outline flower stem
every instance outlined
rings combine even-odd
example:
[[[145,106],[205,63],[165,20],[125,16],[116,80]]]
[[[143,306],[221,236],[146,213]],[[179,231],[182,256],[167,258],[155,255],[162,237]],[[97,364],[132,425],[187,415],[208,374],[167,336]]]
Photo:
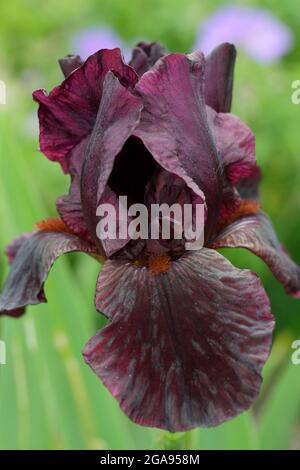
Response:
[[[193,435],[192,430],[184,433],[175,433],[165,432],[161,433],[158,439],[157,445],[157,449],[164,450],[191,450],[193,447]]]

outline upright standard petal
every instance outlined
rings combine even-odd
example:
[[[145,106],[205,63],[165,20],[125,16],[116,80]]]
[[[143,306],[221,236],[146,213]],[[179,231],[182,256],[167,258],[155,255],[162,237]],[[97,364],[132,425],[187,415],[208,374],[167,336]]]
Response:
[[[205,100],[207,104],[217,112],[221,112],[225,113],[229,112],[231,108],[233,85],[234,68],[236,57],[236,50],[233,44],[224,43],[213,50],[206,59],[205,84]]]
[[[205,232],[209,233],[218,216],[220,204],[221,190],[221,163],[208,126],[204,97],[203,85],[204,81],[204,55],[196,53],[189,57],[181,54],[171,54],[160,59],[151,70],[143,75],[136,88],[143,101],[144,107],[142,113],[141,122],[135,133],[144,143],[153,156],[162,167],[182,178],[193,191],[207,201],[208,211],[208,220]]]
[[[74,235],[60,232],[36,232],[29,237],[19,246],[12,263],[10,271],[4,287],[0,297],[0,314],[16,316],[15,311],[23,312],[27,305],[46,302],[43,286],[49,272],[53,264],[57,257],[65,253],[77,251],[81,251],[89,253],[94,253],[95,249],[93,245],[83,241]]]
[[[211,247],[215,249],[226,247],[239,248],[246,248],[261,258],[267,264],[274,275],[283,285],[287,293],[296,298],[300,298],[300,268],[293,262],[279,242],[269,219],[263,212],[255,215],[241,218],[224,229],[211,244]]]
[[[84,64],[80,56],[76,55],[68,55],[58,60],[58,62],[65,77],[66,78],[75,70]]]
[[[96,297],[97,308],[111,319],[110,323],[87,343],[84,352],[85,359],[117,400],[125,413],[136,423],[176,431],[183,431],[198,426],[214,426],[235,416],[249,407],[257,396],[261,382],[261,370],[269,354],[272,338],[273,320],[268,299],[257,276],[248,271],[236,269],[224,258],[215,251],[204,248],[196,253],[187,253],[173,263],[166,274],[152,275],[146,267],[138,267],[127,261],[107,260],[99,278]]]
[[[140,42],[133,50],[132,54],[132,58],[129,63],[135,70],[139,76],[141,76],[150,69],[156,63],[158,59],[165,55],[166,52],[164,47],[159,43],[155,42],[149,43]]]
[[[225,173],[229,183],[236,186],[240,181],[251,176],[256,166],[256,154],[255,137],[251,129],[236,116],[229,113],[216,113],[211,107],[207,107],[208,122],[215,138],[217,147],[223,162]]]
[[[141,100],[128,91],[120,82],[118,78],[110,71],[106,77],[103,87],[103,93],[97,116],[96,122],[87,148],[85,161],[82,172],[81,181],[81,197],[86,224],[90,234],[97,246],[100,244],[96,234],[96,228],[98,220],[96,213],[102,197],[116,158],[125,143],[139,122],[142,105]]]
[[[103,83],[108,71],[113,71],[126,87],[133,87],[137,80],[137,76],[133,69],[124,63],[119,49],[108,50],[104,49],[90,56],[85,63],[66,78],[61,85],[53,89],[49,95],[43,90],[38,90],[33,93],[33,97],[39,104],[38,112],[40,124],[40,150],[51,160],[59,162],[66,173],[69,165],[68,156],[71,150],[85,137],[90,134],[94,126],[102,94]]]

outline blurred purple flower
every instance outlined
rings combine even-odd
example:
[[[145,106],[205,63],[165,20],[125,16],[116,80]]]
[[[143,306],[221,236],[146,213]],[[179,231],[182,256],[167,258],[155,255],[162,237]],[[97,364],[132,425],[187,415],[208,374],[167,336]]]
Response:
[[[71,41],[72,52],[77,54],[85,60],[91,55],[100,49],[112,49],[117,47],[121,49],[123,53],[126,60],[130,59],[131,52],[124,44],[122,40],[115,31],[109,28],[101,27],[94,27],[92,28],[83,29],[75,33]]]
[[[293,43],[293,35],[289,28],[281,22],[269,11],[261,8],[252,8],[236,6],[226,6],[221,8],[206,20],[201,27],[198,34],[196,47],[207,53],[211,52],[217,45],[225,41],[233,43],[237,46],[242,48],[251,57],[258,62],[269,63],[277,60],[289,51]]]

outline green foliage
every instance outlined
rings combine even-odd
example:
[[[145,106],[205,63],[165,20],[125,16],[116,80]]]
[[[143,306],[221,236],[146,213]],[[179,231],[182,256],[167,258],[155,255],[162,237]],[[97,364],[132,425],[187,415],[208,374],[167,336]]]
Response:
[[[31,308],[22,320],[0,319],[0,337],[7,343],[7,365],[0,366],[0,448],[54,449],[149,449],[153,448],[184,449],[273,449],[300,448],[300,367],[291,364],[291,342],[300,337],[300,303],[287,297],[261,261],[241,250],[234,252],[227,250],[225,254],[239,267],[249,267],[261,276],[271,299],[277,322],[275,345],[266,369],[263,389],[257,402],[251,411],[217,428],[173,435],[140,427],[130,422],[119,409],[116,402],[84,363],[81,354],[85,342],[105,323],[93,306],[94,287],[100,265],[87,256],[74,255],[60,259],[51,272],[46,287],[49,304]],[[58,165],[52,164],[36,151],[38,145],[34,131],[36,123],[31,120],[35,107],[31,99],[31,90],[40,87],[51,88],[62,78],[56,64],[57,58],[69,52],[71,34],[83,27],[99,25],[112,26],[129,46],[139,39],[159,40],[167,45],[170,50],[189,51],[192,47],[201,19],[223,2],[215,0],[132,0],[126,2],[121,0],[54,0],[47,2],[32,0],[16,0],[1,3],[0,60],[0,79],[6,79],[8,96],[6,106],[0,106],[0,249],[2,253],[10,239],[25,231],[31,230],[36,221],[55,214],[55,198],[68,190],[68,178],[61,174]],[[262,194],[265,208],[272,216],[280,237],[295,259],[300,263],[300,212],[299,185],[300,181],[299,126],[300,108],[291,104],[291,82],[300,78],[300,49],[296,46],[288,57],[273,66],[258,65],[240,53],[236,73],[234,112],[242,117],[256,133],[258,160],[264,171]],[[267,0],[246,3],[267,6],[293,29],[297,45],[300,38],[299,23],[300,11],[293,0],[278,2]],[[6,259],[0,257],[0,284],[7,273]]]

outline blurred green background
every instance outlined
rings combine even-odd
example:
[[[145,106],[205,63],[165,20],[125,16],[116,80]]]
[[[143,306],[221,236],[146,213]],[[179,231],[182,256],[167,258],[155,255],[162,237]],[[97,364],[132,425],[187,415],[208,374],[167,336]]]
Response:
[[[7,343],[7,365],[0,365],[0,449],[147,449],[162,448],[187,449],[300,449],[300,367],[291,363],[291,343],[300,337],[300,302],[287,297],[262,262],[242,250],[226,251],[226,255],[238,266],[251,268],[261,276],[271,300],[277,323],[273,352],[264,370],[264,383],[258,400],[249,412],[215,429],[199,429],[184,435],[174,435],[133,425],[119,409],[118,405],[83,361],[80,353],[86,342],[105,321],[94,309],[93,300],[98,264],[87,256],[73,255],[60,259],[53,268],[45,288],[49,304],[29,308],[27,315],[18,321],[6,318],[0,320],[0,339]],[[56,60],[71,51],[71,36],[83,28],[104,26],[113,28],[128,48],[141,39],[162,41],[170,51],[189,52],[194,45],[197,31],[203,19],[226,2],[215,0],[101,0],[52,0],[46,3],[35,0],[1,1],[0,56],[0,79],[7,83],[7,105],[0,105],[0,249],[2,254],[7,243],[21,232],[31,230],[36,221],[55,214],[55,198],[68,190],[69,179],[62,174],[58,165],[51,163],[38,152],[36,108],[30,93],[37,88],[51,89],[63,79]],[[264,208],[271,216],[280,238],[300,265],[300,130],[300,107],[291,104],[291,83],[300,78],[300,11],[293,0],[278,1],[236,1],[240,5],[265,6],[292,29],[295,39],[294,47],[286,57],[271,65],[258,64],[240,51],[236,69],[233,112],[239,115],[256,133],[258,161],[263,170],[262,193]],[[0,257],[0,286],[8,270],[5,257]]]

